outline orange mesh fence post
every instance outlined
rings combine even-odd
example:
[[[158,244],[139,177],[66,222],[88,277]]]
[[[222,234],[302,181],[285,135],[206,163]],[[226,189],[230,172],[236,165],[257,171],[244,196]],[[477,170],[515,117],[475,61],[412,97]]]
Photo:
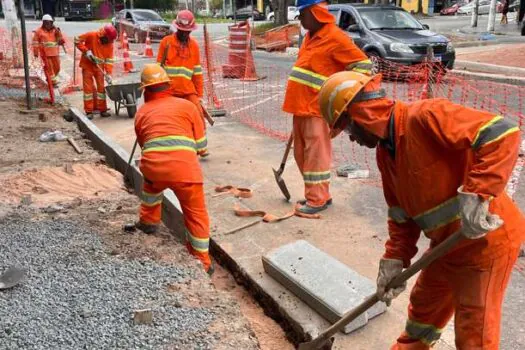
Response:
[[[217,96],[215,90],[213,83],[213,76],[215,72],[213,65],[213,59],[206,22],[203,26],[204,48],[205,76],[206,80],[206,86],[208,102],[209,106],[213,104],[215,108],[219,109],[223,107]]]

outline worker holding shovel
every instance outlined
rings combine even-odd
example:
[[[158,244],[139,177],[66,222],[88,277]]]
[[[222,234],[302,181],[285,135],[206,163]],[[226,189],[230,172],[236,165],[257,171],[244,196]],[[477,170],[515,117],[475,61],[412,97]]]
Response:
[[[82,53],[82,57],[80,61],[80,66],[82,69],[84,109],[88,118],[92,119],[94,114],[100,113],[100,117],[109,117],[104,84],[104,80],[111,85],[111,80],[110,76],[113,70],[114,57],[113,52],[113,43],[117,37],[117,30],[109,23],[99,30],[83,34],[75,38],[75,45]]]
[[[293,115],[293,139],[295,160],[303,177],[305,188],[305,200],[299,201],[298,211],[305,214],[314,214],[327,208],[333,202],[329,190],[331,158],[331,142],[327,125],[322,119],[318,104],[318,94],[322,84],[331,74],[347,69],[368,72],[372,69],[372,63],[367,57],[335,23],[335,17],[328,12],[327,3],[321,0],[298,0],[297,7],[300,12],[299,18],[302,26],[308,31],[300,49],[297,60],[289,77],[283,106],[283,110]]]
[[[377,163],[381,173],[385,198],[389,208],[388,228],[390,237],[386,243],[386,252],[380,261],[377,282],[377,297],[388,304],[404,290],[405,284],[389,289],[387,284],[409,266],[417,251],[416,244],[422,231],[431,240],[430,247],[435,249],[459,230],[466,239],[462,239],[441,257],[422,270],[411,293],[406,328],[391,349],[428,349],[438,340],[443,329],[454,314],[457,349],[499,349],[501,308],[505,290],[521,244],[525,240],[524,216],[504,190],[517,159],[521,137],[518,127],[503,117],[455,104],[445,99],[431,99],[408,103],[388,99],[380,88],[381,76],[372,77],[354,72],[341,72],[333,75],[324,84],[319,94],[320,109],[334,136],[343,130],[348,132],[352,141],[369,148],[377,148]]]
[[[208,251],[209,245],[209,219],[206,207],[203,185],[203,177],[197,156],[198,149],[206,150],[201,146],[204,135],[204,126],[197,107],[189,101],[171,96],[170,85],[170,78],[163,68],[157,64],[145,64],[141,77],[145,102],[136,113],[135,128],[138,143],[142,149],[142,156],[140,162],[140,169],[144,177],[140,218],[135,227],[149,234],[155,233],[161,221],[163,191],[168,188],[172,189],[180,203],[186,229],[186,241],[189,252],[201,261],[206,271],[211,274],[213,270]]]

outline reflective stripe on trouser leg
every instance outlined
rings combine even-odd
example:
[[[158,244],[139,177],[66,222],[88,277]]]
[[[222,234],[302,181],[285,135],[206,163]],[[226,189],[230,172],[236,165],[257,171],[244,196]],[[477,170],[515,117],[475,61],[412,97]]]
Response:
[[[431,344],[438,340],[442,330],[451,318],[454,312],[455,306],[455,298],[446,275],[447,271],[443,265],[442,260],[438,260],[422,271],[419,276],[411,292],[407,323],[404,331],[398,339],[396,344],[392,346],[392,349],[406,350],[417,350],[430,349]]]
[[[147,224],[155,225],[160,224],[161,220],[162,200],[162,193],[164,188],[145,182],[143,184],[143,191],[141,195],[141,204],[139,214],[140,222]]]
[[[184,222],[187,232],[186,231],[187,246],[190,253],[201,261],[206,271],[210,267],[211,261],[209,255],[209,220],[208,213],[206,208],[204,192],[202,184],[192,183],[173,183],[169,186],[174,192],[180,203],[183,214]]]
[[[104,112],[108,110],[106,100],[104,84],[104,77],[101,71],[95,73],[94,78],[95,76],[96,85],[97,89],[95,94],[94,92],[94,96],[96,96],[95,103],[95,109],[99,111],[100,112]]]
[[[92,113],[94,109],[94,100],[93,93],[95,92],[93,72],[89,69],[82,69],[82,82],[83,86],[84,104],[84,110],[86,113]]]
[[[293,147],[299,148],[294,151],[297,162],[298,157],[302,164],[300,167],[305,185],[305,196],[308,205],[315,207],[323,206],[330,197],[329,189],[331,158],[332,148],[328,125],[322,118],[314,117],[294,117],[294,132],[298,131],[299,144]]]

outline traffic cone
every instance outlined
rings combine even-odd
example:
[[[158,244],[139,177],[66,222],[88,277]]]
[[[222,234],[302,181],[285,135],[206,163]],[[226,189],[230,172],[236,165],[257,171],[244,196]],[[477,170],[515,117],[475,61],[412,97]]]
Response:
[[[125,50],[129,50],[129,45],[127,35],[125,31],[124,30],[123,36],[123,40],[122,49]]]
[[[124,72],[126,73],[135,72],[135,70],[132,63],[128,49],[124,49],[123,53],[124,67]]]
[[[257,76],[255,68],[253,56],[251,50],[251,29],[248,24],[248,32],[246,48],[246,62],[244,74],[244,77],[239,80],[248,81],[256,81],[260,79],[262,79],[261,78]]]
[[[151,41],[149,36],[149,32],[147,32],[147,34],[145,44],[145,51],[144,53],[145,57],[150,57],[148,58],[154,57],[153,48],[152,50]]]

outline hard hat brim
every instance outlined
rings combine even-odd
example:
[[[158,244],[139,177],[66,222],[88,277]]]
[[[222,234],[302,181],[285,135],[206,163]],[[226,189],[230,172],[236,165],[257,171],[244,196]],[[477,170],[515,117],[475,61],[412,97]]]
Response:
[[[191,27],[187,27],[179,25],[180,24],[175,24],[175,28],[178,30],[182,31],[186,31],[190,32],[196,30],[198,27],[196,23],[194,23]]]

